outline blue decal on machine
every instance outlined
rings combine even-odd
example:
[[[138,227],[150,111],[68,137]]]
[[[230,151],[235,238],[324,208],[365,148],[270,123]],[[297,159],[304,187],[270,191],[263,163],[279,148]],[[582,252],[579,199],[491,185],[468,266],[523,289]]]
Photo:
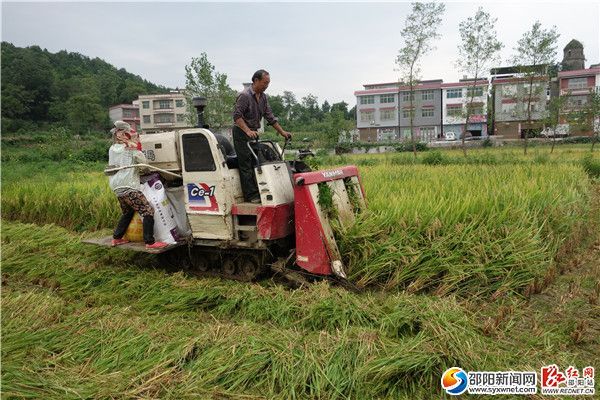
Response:
[[[188,193],[188,198],[190,205],[190,209],[196,210],[209,211],[218,211],[218,204],[215,195],[216,190],[214,186],[209,186],[204,183],[194,184],[196,183],[187,183]]]

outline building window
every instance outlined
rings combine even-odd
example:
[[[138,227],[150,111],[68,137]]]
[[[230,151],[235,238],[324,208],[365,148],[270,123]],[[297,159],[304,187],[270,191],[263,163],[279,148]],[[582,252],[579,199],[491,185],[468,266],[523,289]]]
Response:
[[[407,102],[414,101],[414,93],[408,92],[402,92],[402,101]]]
[[[460,117],[462,113],[462,105],[447,105],[446,108],[446,112],[448,117]]]
[[[161,123],[173,123],[174,121],[174,114],[164,113],[166,114],[158,114],[154,115],[154,120],[156,124]]]
[[[467,90],[467,97],[479,97],[483,96],[483,87],[478,87],[472,88],[474,87],[468,87]]]
[[[448,89],[446,95],[447,98],[462,98],[462,88],[458,88],[460,89]]]
[[[146,124],[150,124],[151,122],[151,116],[149,115],[144,115],[143,118],[143,122]]]
[[[159,101],[154,101],[154,108],[157,109],[169,109],[173,108],[172,104],[172,100],[157,100]]]
[[[410,139],[411,135],[411,133],[410,128],[402,128],[402,138],[406,139]]]
[[[395,119],[395,110],[391,109],[389,110],[380,110],[380,118],[382,121],[385,120],[391,120]]]
[[[395,98],[394,94],[388,94],[384,95],[381,95],[380,98],[380,103],[393,103],[395,102]]]
[[[502,93],[503,97],[514,97],[516,94],[516,86],[512,85],[504,85],[502,88]]]
[[[372,111],[360,111],[361,121],[362,122],[369,122],[374,120],[374,112]]]
[[[126,118],[130,118],[135,117],[135,112],[133,110],[129,109],[123,109],[123,117]]]
[[[176,107],[184,107],[184,101],[181,99],[177,99],[179,100],[175,100]]]
[[[432,108],[423,108],[421,111],[421,116],[424,117],[433,117],[434,115],[434,109]]]
[[[374,104],[374,97],[376,96],[371,95],[369,96],[361,96],[360,99],[360,103],[361,105],[368,104]]]
[[[177,122],[184,122],[185,118],[184,114],[177,114]]]
[[[410,114],[410,110],[408,109],[404,109],[402,112],[402,118],[409,119],[411,115]]]
[[[588,99],[584,96],[572,96],[568,99],[568,103],[570,107],[577,108],[582,106],[586,104]]]
[[[426,90],[428,91],[423,91],[421,92],[422,98],[422,100],[433,100],[434,96],[434,92],[431,90]]]
[[[503,113],[514,113],[516,110],[516,103],[508,103],[506,104],[502,104],[501,107]]]
[[[149,109],[149,101],[143,101],[142,104],[143,109]]]
[[[471,105],[473,106],[468,106],[470,115],[483,115],[483,106],[481,105]]]
[[[568,80],[568,88],[571,89],[583,89],[587,88],[587,78],[572,78]]]

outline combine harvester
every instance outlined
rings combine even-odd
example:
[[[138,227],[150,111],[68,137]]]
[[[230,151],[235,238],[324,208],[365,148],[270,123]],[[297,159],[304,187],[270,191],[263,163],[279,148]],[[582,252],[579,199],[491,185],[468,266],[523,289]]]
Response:
[[[222,276],[233,279],[247,281],[255,280],[269,271],[284,275],[297,282],[305,275],[327,277],[347,285],[345,270],[332,228],[333,219],[344,225],[352,222],[356,213],[366,207],[365,194],[356,166],[346,166],[328,170],[312,171],[302,159],[308,153],[301,151],[299,159],[284,161],[284,152],[278,145],[270,141],[248,142],[255,159],[255,172],[260,194],[261,204],[244,202],[235,157],[227,157],[222,144],[225,139],[202,127],[177,131],[141,135],[142,151],[146,154],[149,164],[139,165],[160,173],[162,182],[179,200],[179,207],[182,211],[192,235],[164,248],[149,250],[140,242],[131,242],[118,247],[131,250],[160,255],[162,261],[195,273]],[[194,104],[198,112],[198,126],[203,126],[203,110],[206,104],[204,98],[194,98]],[[92,244],[110,247],[112,236],[84,241]]]

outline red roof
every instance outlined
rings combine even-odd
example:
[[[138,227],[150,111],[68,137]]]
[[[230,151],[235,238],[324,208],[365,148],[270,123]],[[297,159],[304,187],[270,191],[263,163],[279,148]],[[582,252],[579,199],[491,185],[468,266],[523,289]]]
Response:
[[[384,89],[370,89],[366,90],[356,91],[354,93],[356,96],[361,95],[381,94],[392,93],[394,94],[398,92],[398,88],[388,88]]]
[[[109,108],[109,109],[118,108],[139,108],[138,106],[130,104],[117,104],[119,105],[114,105],[110,107]]]
[[[593,75],[600,74],[600,67],[595,67],[595,68],[567,71],[562,71],[558,73],[558,77],[560,78],[578,76],[589,76]]]

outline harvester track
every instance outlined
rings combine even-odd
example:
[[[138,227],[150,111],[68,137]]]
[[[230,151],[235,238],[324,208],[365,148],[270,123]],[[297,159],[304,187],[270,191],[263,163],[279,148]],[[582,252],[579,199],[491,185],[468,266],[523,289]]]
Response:
[[[159,265],[174,270],[180,270],[191,276],[202,278],[218,278],[246,282],[254,282],[269,278],[290,288],[295,289],[307,286],[316,281],[326,280],[335,285],[339,286],[358,294],[364,290],[346,279],[335,276],[316,275],[293,266],[293,252],[286,258],[281,257],[276,258],[267,251],[258,254],[254,251],[230,250],[215,248],[196,248],[182,247],[168,252],[158,255]]]

